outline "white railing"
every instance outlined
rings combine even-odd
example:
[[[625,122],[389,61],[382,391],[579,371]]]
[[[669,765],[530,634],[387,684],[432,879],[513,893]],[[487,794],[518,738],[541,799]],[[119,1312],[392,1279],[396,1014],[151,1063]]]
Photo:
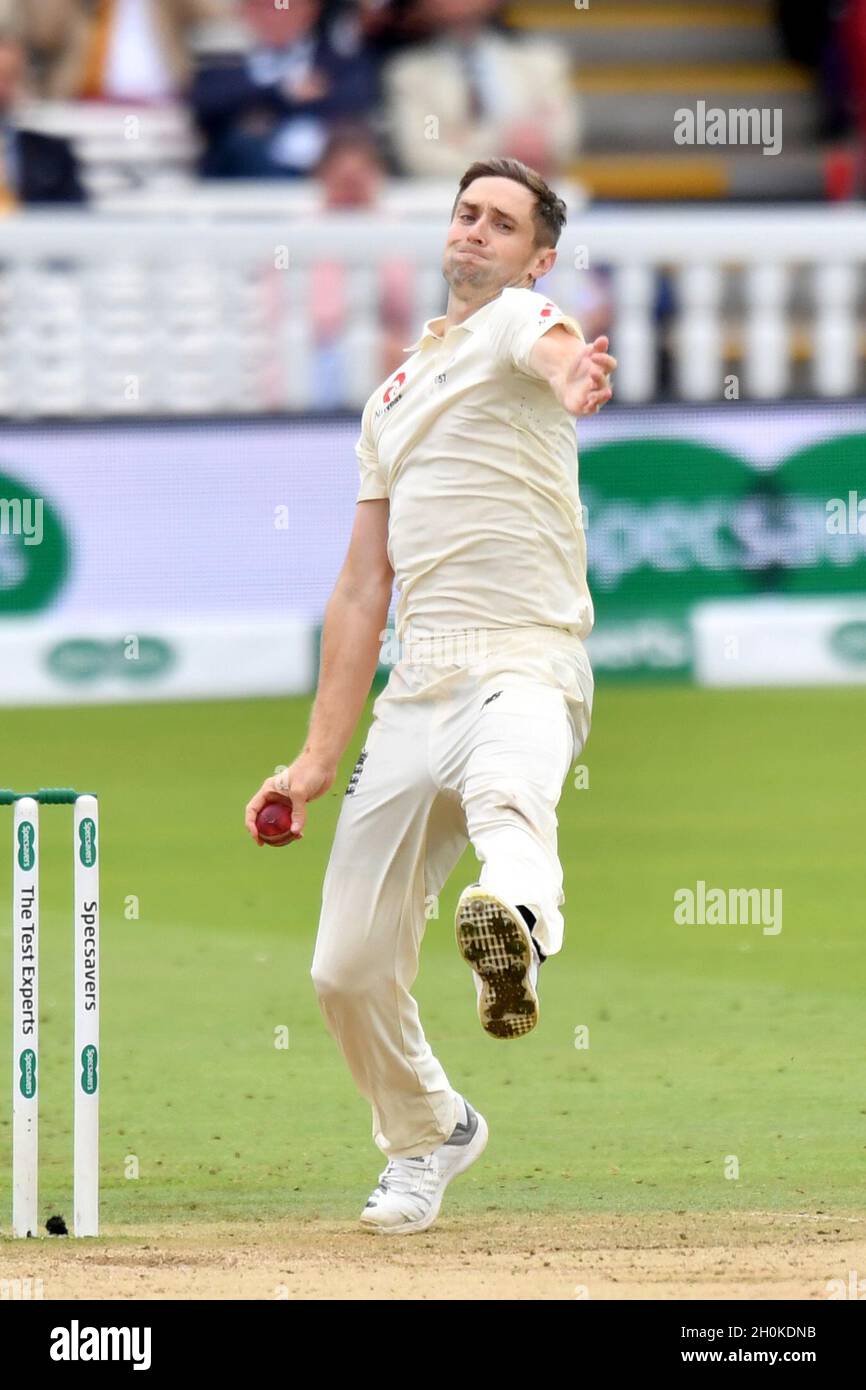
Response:
[[[439,268],[449,208],[437,220],[359,215],[270,217],[124,217],[63,211],[14,215],[0,222],[0,414],[18,416],[294,411],[321,409],[323,361],[311,332],[311,266],[335,258],[346,266],[349,308],[340,341],[343,386],[339,404],[357,410],[381,378],[378,266],[397,257],[413,266],[413,340],[423,320],[442,311],[444,287]],[[613,349],[619,359],[616,399],[625,404],[655,399],[661,346],[670,352],[675,392],[689,402],[724,398],[726,372],[736,371],[742,396],[767,400],[797,391],[822,396],[854,396],[863,390],[866,210],[817,206],[746,210],[587,211],[575,218],[562,237],[558,264],[543,288],[572,313],[583,265],[611,268]],[[655,307],[659,273],[671,274],[677,303],[670,323],[657,322]]]
[[[70,139],[79,160],[83,181],[92,198],[101,199],[134,191],[140,194],[152,188],[176,186],[191,179],[201,145],[190,110],[178,103],[145,107],[127,103],[67,102],[46,101],[25,105],[15,115],[20,127]]]

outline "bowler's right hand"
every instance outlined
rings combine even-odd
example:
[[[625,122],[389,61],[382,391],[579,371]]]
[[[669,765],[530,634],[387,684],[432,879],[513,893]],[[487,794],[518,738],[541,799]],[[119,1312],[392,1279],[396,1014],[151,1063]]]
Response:
[[[246,828],[259,846],[266,844],[259,835],[256,826],[256,818],[263,807],[272,801],[291,805],[293,813],[291,831],[301,839],[305,825],[307,803],[323,795],[335,781],[336,769],[326,766],[317,756],[303,752],[291,765],[274,776],[268,778],[246,806],[245,815]]]

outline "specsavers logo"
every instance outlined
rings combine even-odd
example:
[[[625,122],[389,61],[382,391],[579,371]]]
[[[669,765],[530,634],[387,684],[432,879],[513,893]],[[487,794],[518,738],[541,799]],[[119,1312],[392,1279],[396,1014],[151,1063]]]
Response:
[[[25,820],[20,823],[18,830],[18,864],[22,870],[28,872],[32,871],[35,865],[35,849],[36,837],[33,823]]]
[[[96,862],[96,827],[92,818],[86,816],[81,822],[79,829],[79,855],[81,864],[87,868],[92,868]]]
[[[846,664],[853,666],[866,666],[866,621],[850,621],[840,625],[832,631],[829,640],[831,649],[838,658]]]
[[[144,682],[162,677],[176,664],[176,653],[168,642],[156,636],[139,636],[133,643],[130,638],[98,639],[83,637],[71,637],[53,646],[46,653],[45,662],[52,675],[65,682],[82,685],[93,684],[106,679],[119,679],[129,682]]]
[[[687,440],[631,439],[583,450],[580,459],[580,495],[589,517],[587,531],[590,586],[605,618],[619,608],[640,609],[665,603],[682,604],[700,599],[773,592],[781,594],[862,593],[866,585],[866,533],[838,533],[827,526],[827,499],[841,496],[866,474],[866,435],[847,435],[820,442],[781,460],[778,468],[756,471],[731,452]],[[852,653],[860,641],[854,632],[839,639]]]

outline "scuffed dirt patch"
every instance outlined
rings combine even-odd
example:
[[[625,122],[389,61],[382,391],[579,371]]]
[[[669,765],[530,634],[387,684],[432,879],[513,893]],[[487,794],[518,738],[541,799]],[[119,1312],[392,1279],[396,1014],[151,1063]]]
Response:
[[[336,1222],[294,1219],[283,1223],[199,1225],[108,1229],[97,1242],[44,1238],[24,1242],[0,1241],[0,1289],[8,1298],[11,1280],[41,1280],[42,1297],[49,1299],[472,1300],[677,1299],[827,1299],[830,1279],[848,1280],[849,1270],[866,1270],[866,1216],[821,1216],[785,1213],[691,1214],[653,1213],[627,1217],[607,1214],[528,1217],[442,1218],[435,1228],[414,1237],[387,1238]]]

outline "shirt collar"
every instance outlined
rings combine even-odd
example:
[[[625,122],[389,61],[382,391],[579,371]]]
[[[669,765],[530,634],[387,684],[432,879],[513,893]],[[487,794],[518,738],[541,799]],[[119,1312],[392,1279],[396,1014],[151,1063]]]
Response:
[[[426,320],[420,336],[415,343],[404,348],[403,352],[413,352],[419,349],[428,338],[432,338],[441,343],[447,334],[443,335],[438,332],[434,332],[434,326],[439,329],[445,323],[446,314]],[[471,315],[462,323],[453,325],[449,332],[455,329],[464,329],[470,333],[475,331],[478,325],[478,321],[483,313],[499,300],[497,295],[494,299],[483,305]]]
[[[439,326],[444,322],[445,316],[443,315],[426,321],[419,337],[413,344],[403,348],[403,352],[413,352],[419,349],[424,342],[429,338],[435,338],[439,341],[443,340],[444,335],[433,331],[433,325]],[[466,325],[460,325],[461,328]]]

